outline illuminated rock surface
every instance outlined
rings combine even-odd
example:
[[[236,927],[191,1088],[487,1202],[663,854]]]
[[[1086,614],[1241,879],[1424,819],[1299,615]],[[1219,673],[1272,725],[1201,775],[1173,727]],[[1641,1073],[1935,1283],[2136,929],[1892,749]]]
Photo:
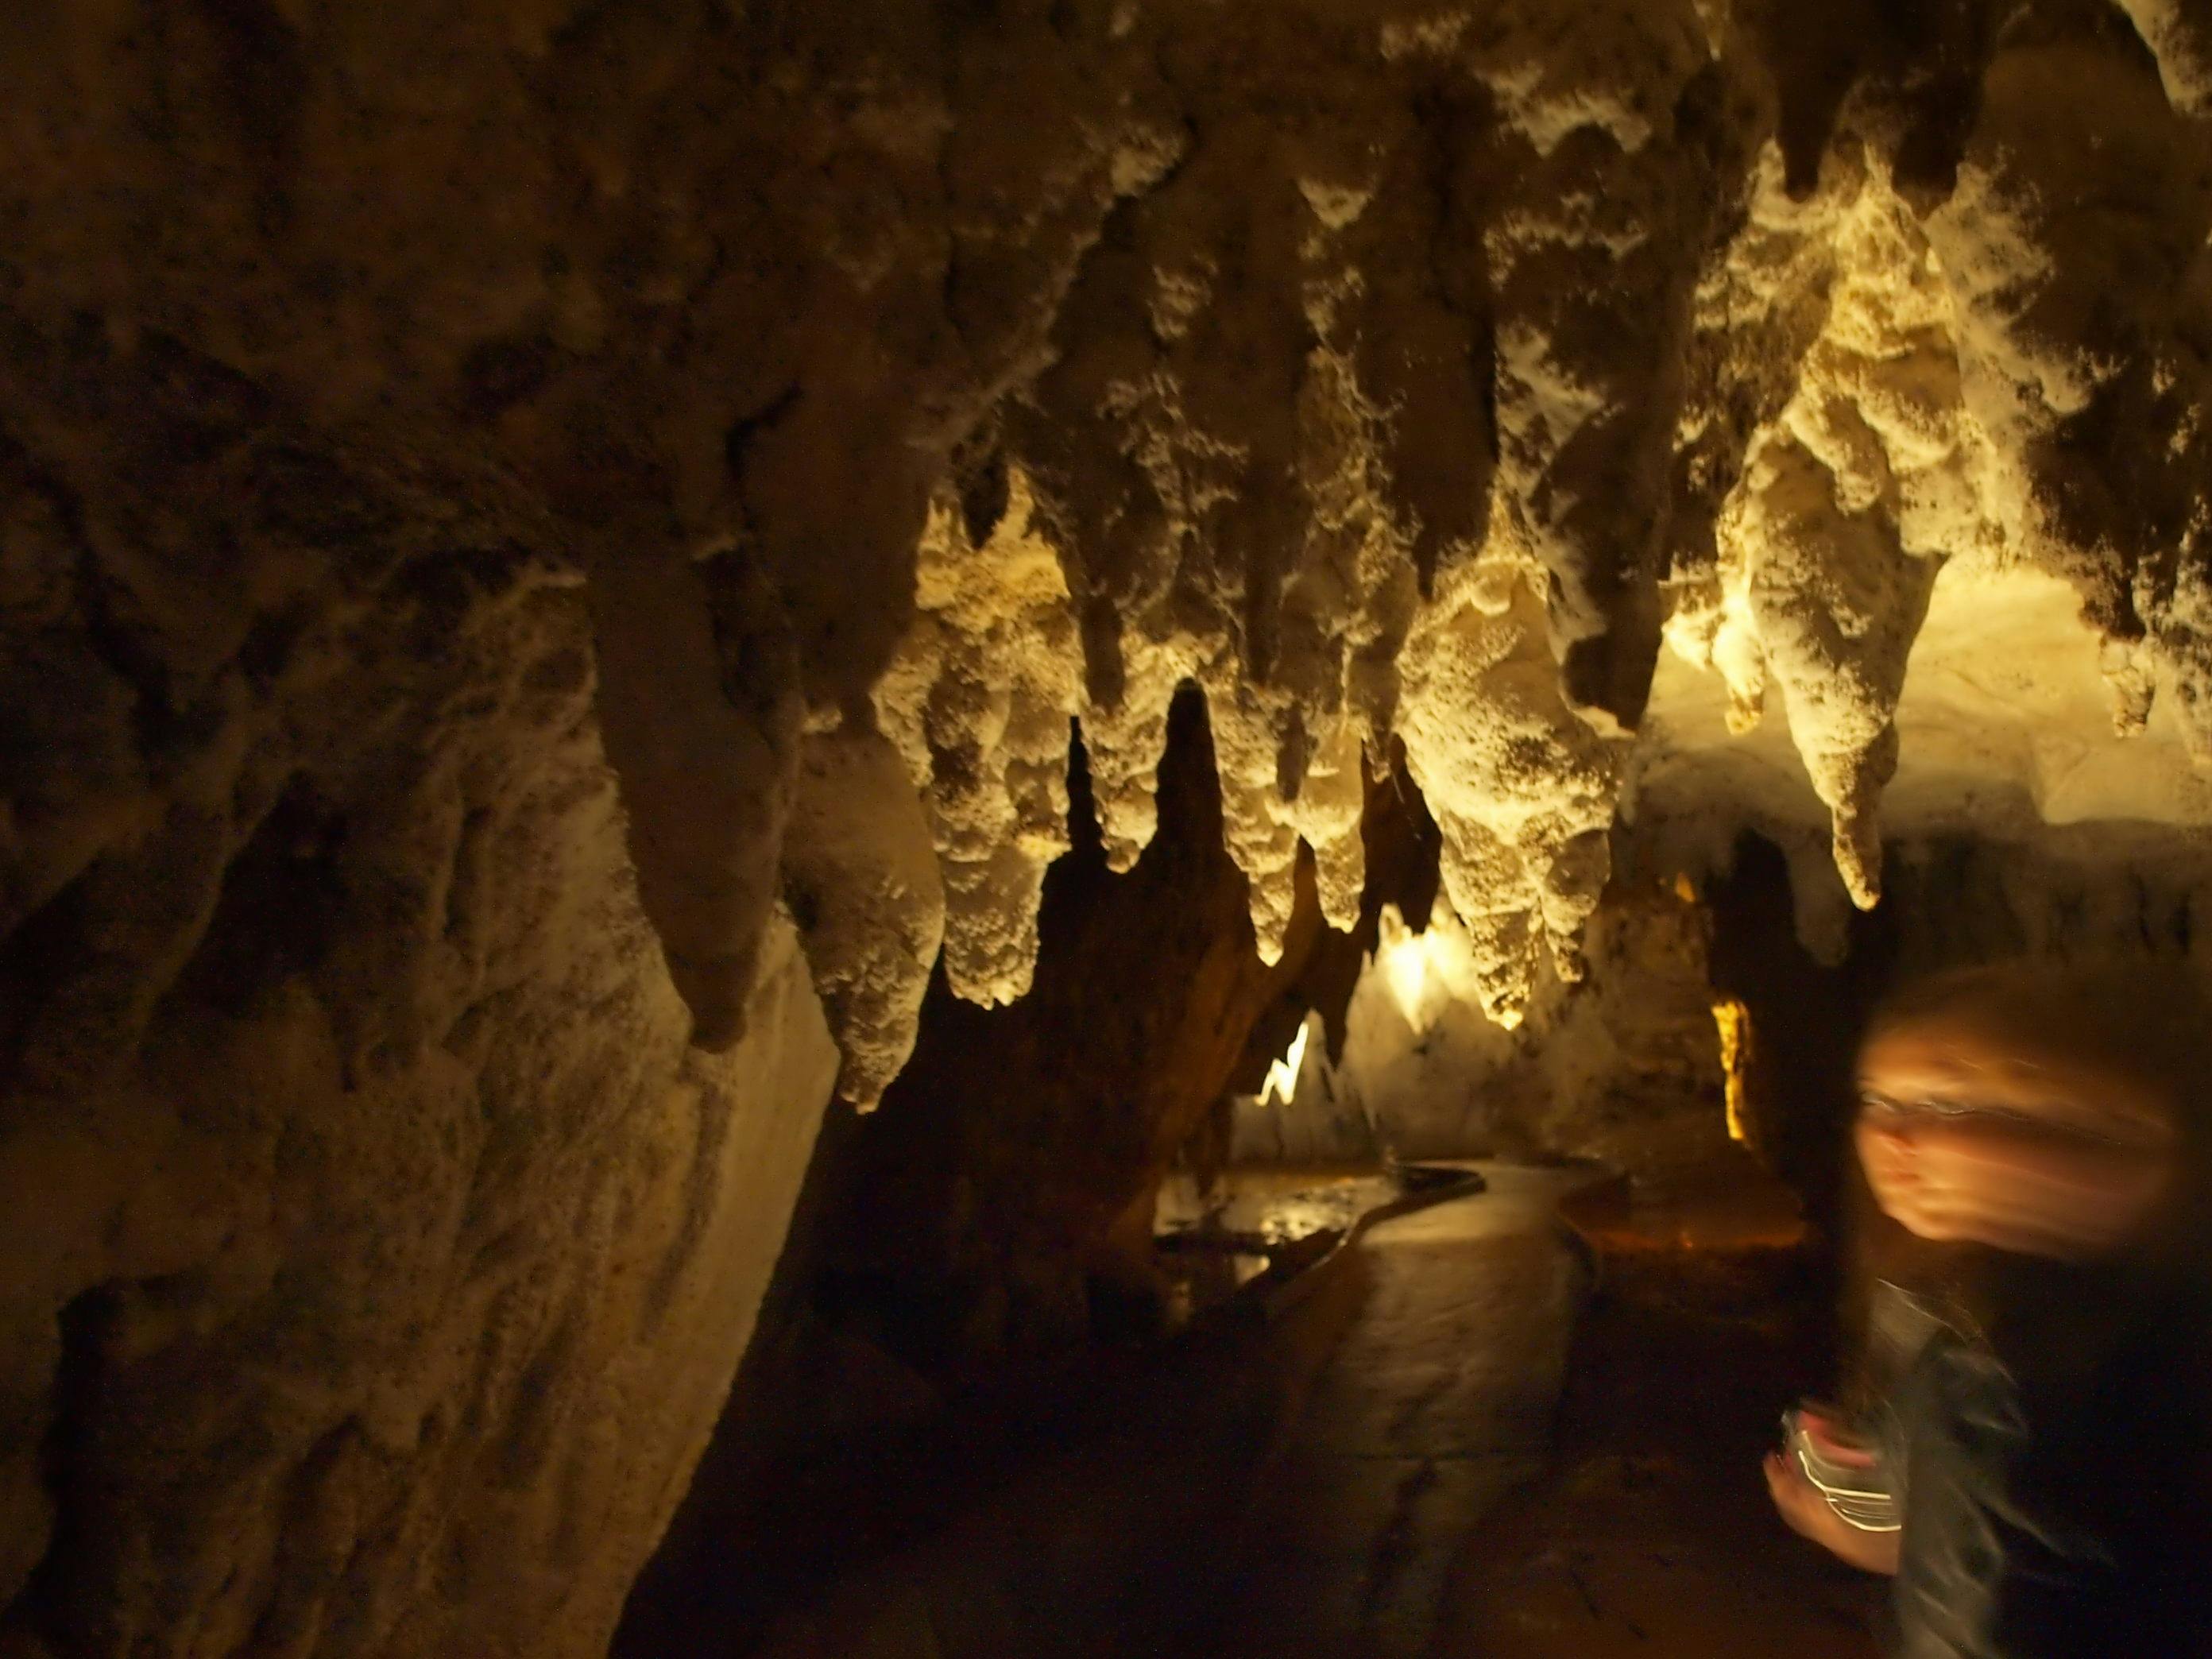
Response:
[[[1471,1054],[1585,1026],[1538,1069],[1564,1099],[1644,1039],[1608,1018],[1607,893],[1707,878],[1747,827],[1784,848],[1806,948],[1840,961],[1861,910],[1977,836],[1987,938],[2197,940],[2212,732],[2212,24],[2198,0],[1824,9],[1668,0],[757,4],[162,5],[30,6],[0,27],[0,1188],[29,1220],[9,1247],[0,1368],[0,1630],[80,1653],[590,1654],[676,1500],[772,1267],[826,1093],[872,1103],[906,1062],[935,958],[951,995],[1016,1006],[1037,975],[1046,866],[1066,848],[1069,722],[1085,742],[1106,866],[1141,872],[1178,691],[1204,693],[1226,857],[1173,947],[1146,994],[1225,1012],[1202,1033],[1140,1009],[1127,1032],[1182,1031],[1188,1072],[1133,1098],[1091,1085],[1146,1059],[1117,1051],[998,1170],[1011,1190],[1103,1123],[1068,1189],[1099,1212],[1140,1198],[1277,981],[1363,915],[1366,780],[1396,742],[1437,824]]]
[[[704,1052],[641,907],[593,710],[592,629],[577,569],[542,512],[495,477],[317,438],[216,400],[240,384],[197,360],[155,353],[69,367],[70,398],[31,403],[15,359],[4,486],[10,520],[11,705],[39,744],[10,755],[6,1115],[0,1119],[0,1188],[12,1212],[0,1492],[13,1617],[64,1653],[288,1651],[517,1654],[598,1652],[714,1420],[749,1334],[837,1065],[789,922],[774,919],[758,944],[742,1041]]]

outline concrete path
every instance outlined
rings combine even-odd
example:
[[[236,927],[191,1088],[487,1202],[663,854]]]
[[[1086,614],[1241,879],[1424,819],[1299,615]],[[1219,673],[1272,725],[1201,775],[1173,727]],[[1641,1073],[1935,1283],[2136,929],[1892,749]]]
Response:
[[[1164,1652],[1211,1659],[1713,1659],[1719,1655],[1870,1659],[1876,1588],[1787,1534],[1767,1508],[1756,1464],[1783,1403],[1822,1381],[1825,1291],[1807,1279],[1794,1222],[1747,1164],[1710,1213],[1660,1207],[1600,1231],[1605,1286],[1592,1298],[1589,1271],[1554,1218],[1557,1201],[1579,1178],[1557,1172],[1486,1165],[1492,1190],[1376,1226],[1359,1245],[1369,1293],[1260,1486],[1225,1571],[1206,1595],[1209,1613]]]
[[[1705,1202],[1644,1213],[1598,1234],[1607,1281],[1578,1332],[1546,1472],[1494,1509],[1463,1542],[1431,1652],[1456,1659],[1875,1659],[1885,1582],[1848,1569],[1785,1530],[1774,1514],[1758,1468],[1785,1403],[1828,1383],[1831,1290],[1813,1277],[1792,1221],[1765,1220],[1727,1189]]]
[[[1587,1290],[1588,1273],[1553,1220],[1557,1196],[1588,1176],[1483,1165],[1490,1191],[1376,1224],[1358,1244],[1368,1285],[1364,1306],[1316,1385],[1281,1455],[1266,1474],[1251,1509],[1223,1601],[1224,1618],[1208,1651],[1224,1659],[1415,1655],[1425,1650],[1468,1534],[1488,1509],[1540,1468],[1577,1307]]]
[[[1375,1224],[1265,1321],[1256,1310],[1093,1388],[1066,1436],[1029,1434],[1030,1456],[964,1480],[957,1463],[897,1464],[907,1490],[948,1511],[945,1525],[861,1565],[791,1609],[763,1652],[783,1659],[1602,1659],[1871,1658],[1877,1590],[1786,1533],[1768,1507],[1757,1468],[1784,1402],[1824,1384],[1829,1292],[1810,1277],[1793,1209],[1747,1160],[1713,1174],[1717,1205],[1594,1215],[1589,1191],[1574,1206],[1603,1272],[1595,1294],[1589,1247],[1559,1222],[1559,1200],[1586,1179],[1575,1172],[1481,1165],[1491,1188]],[[699,1640],[653,1650],[653,1659],[730,1654],[709,1620]],[[988,1415],[972,1426],[996,1445]]]

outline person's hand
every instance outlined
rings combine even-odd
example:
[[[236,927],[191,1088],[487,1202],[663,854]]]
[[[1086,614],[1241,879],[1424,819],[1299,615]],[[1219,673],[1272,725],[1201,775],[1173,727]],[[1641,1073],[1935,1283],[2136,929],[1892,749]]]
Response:
[[[1899,1534],[1894,1532],[1875,1533],[1853,1527],[1840,1517],[1790,1459],[1778,1453],[1769,1453],[1763,1466],[1769,1492],[1781,1516],[1792,1530],[1863,1571],[1893,1575],[1898,1570]]]

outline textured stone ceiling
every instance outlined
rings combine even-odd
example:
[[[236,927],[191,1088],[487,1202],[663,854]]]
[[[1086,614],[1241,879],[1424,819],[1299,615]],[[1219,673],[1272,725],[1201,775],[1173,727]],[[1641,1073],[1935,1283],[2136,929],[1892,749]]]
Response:
[[[1716,845],[1737,822],[1778,826],[1808,869],[1824,845],[1849,901],[1876,901],[1885,829],[2204,823],[2212,717],[2212,4],[2206,0],[534,0],[33,3],[0,21],[0,929],[9,1179],[79,1206],[9,1291],[9,1395],[31,1402],[0,1450],[9,1530],[0,1596],[81,1576],[106,1586],[100,1633],[213,1653],[270,1612],[276,1528],[166,1578],[66,1545],[117,1515],[146,1550],[148,1491],[219,1443],[234,1396],[272,1451],[234,1470],[238,1512],[420,1501],[316,1559],[358,1616],[297,1651],[588,1652],[679,1482],[753,1304],[708,1340],[668,1310],[723,1291],[708,1244],[749,1204],[779,1232],[820,1100],[779,1117],[775,1181],[755,1195],[730,1114],[757,1079],[819,1073],[786,905],[860,1104],[898,1073],[939,945],[955,991],[1002,1002],[1030,984],[1042,872],[1064,845],[1067,721],[1079,720],[1110,860],[1126,867],[1154,830],[1153,781],[1178,685],[1206,692],[1225,817],[1263,954],[1281,944],[1303,839],[1330,919],[1359,902],[1361,771],[1395,738],[1435,817],[1479,1001],[1502,1023],[1577,963],[1623,808]],[[466,1233],[356,1344],[249,1364],[315,1233],[300,1228],[365,1146],[311,1127],[375,1087],[439,1173],[385,1172],[386,1227],[447,1239],[446,1202],[581,1239],[556,1295],[515,1232]],[[451,1556],[447,1623],[398,1612],[459,1514],[434,1501],[480,1453],[538,1470],[625,1421],[660,1421],[651,1476],[613,1477],[590,1607],[520,1608]],[[203,1410],[80,1435],[108,1506],[42,1495],[40,1448],[60,1367],[157,1364]],[[193,1186],[164,1136],[212,1149],[195,1245],[139,1249],[129,1181],[76,1182],[61,1121],[142,1149],[161,1192]],[[461,1429],[396,1406],[391,1378],[491,1306],[510,1334]],[[622,1213],[667,1221],[643,1314],[608,1287],[634,1284]],[[543,1514],[509,1551],[568,1583],[576,1542]],[[245,1103],[199,1099],[197,1056],[233,1054]],[[175,1498],[173,1534],[227,1537],[204,1503]],[[370,1228],[342,1273],[382,1285]]]
[[[623,782],[645,899],[708,1042],[729,1041],[793,811],[893,787],[868,708],[928,794],[957,982],[984,999],[1019,993],[1036,870],[1056,845],[1055,717],[1081,715],[1117,862],[1144,844],[1168,697],[1186,678],[1205,686],[1263,951],[1281,935],[1297,839],[1314,847],[1330,916],[1355,902],[1359,750],[1395,730],[1446,832],[1449,893],[1483,941],[1489,1006],[1517,1007],[1541,952],[1570,971],[1661,635],[1728,679],[1738,726],[1778,694],[1855,899],[1879,893],[1879,795],[1898,761],[1892,714],[1930,585],[1948,556],[2026,561],[2074,583],[2126,699],[2174,698],[2191,752],[2206,753],[2207,35],[2201,5],[2091,3],[1826,10],[1817,29],[1784,9],[1678,3],[1146,7],[1119,4],[801,7],[380,9],[374,22],[273,4],[182,15],[61,8],[15,24],[8,302],[19,329],[93,328],[112,352],[161,331],[252,377],[306,416],[469,442],[512,466],[555,508],[595,597],[606,742]],[[851,1024],[897,1022],[882,974],[933,947],[939,897],[916,890],[871,921],[842,914],[816,943]],[[895,1063],[896,1036],[854,1033],[871,1075]],[[836,848],[811,847],[796,875],[826,891]],[[879,847],[854,867],[919,867]]]

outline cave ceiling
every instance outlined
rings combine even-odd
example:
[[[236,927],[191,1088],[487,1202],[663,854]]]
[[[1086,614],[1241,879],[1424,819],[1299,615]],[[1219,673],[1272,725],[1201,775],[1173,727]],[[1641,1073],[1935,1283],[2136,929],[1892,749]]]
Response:
[[[1395,739],[1443,830],[1445,890],[1479,944],[1485,1006],[1510,1018],[1545,970],[1571,976],[1618,816],[1686,775],[1825,845],[1850,901],[1877,902],[1885,827],[1955,817],[1973,776],[2041,815],[2202,823],[2207,796],[2177,759],[2212,760],[2212,15],[2198,0],[1799,9],[1720,0],[1253,4],[501,4],[340,9],[273,1],[226,8],[32,7],[8,25],[4,411],[9,445],[84,512],[108,659],[153,659],[204,690],[234,667],[153,570],[103,551],[101,496],[134,457],[125,410],[150,380],[380,453],[467,454],[528,496],[592,612],[599,714],[646,907],[706,1047],[734,1042],[768,915],[792,900],[862,1102],[897,1070],[930,960],[969,999],[1003,1002],[1029,983],[1042,870],[1065,846],[1066,722],[1079,720],[1109,856],[1124,868],[1146,844],[1170,699],[1202,687],[1261,956],[1282,940],[1302,842],[1331,921],[1357,910],[1362,768]],[[35,910],[131,820],[65,752],[40,812],[11,820],[11,915]],[[1974,665],[1984,617],[2004,647],[2064,659],[2063,692],[2002,685]],[[1953,668],[1925,694],[1906,671],[1930,626]]]
[[[1087,799],[1107,866],[1126,872],[1210,791],[1158,787],[1171,720],[1218,773],[1219,838],[1120,890],[1086,864],[1085,912],[1209,964],[1191,1042],[1214,1081],[1164,1115],[1187,1127],[1234,1069],[1272,974],[1360,913],[1370,774],[1402,764],[1437,828],[1456,984],[1499,1027],[1576,975],[1617,858],[1670,891],[1757,829],[1788,857],[1801,936],[1832,958],[1885,887],[1946,899],[1909,855],[1916,836],[2035,842],[2009,870],[2203,845],[2212,795],[2212,0],[28,0],[0,19],[0,1196],[33,1221],[0,1262],[0,1647],[15,1653],[596,1656],[684,1487],[752,1331],[831,1090],[867,1108],[907,1066],[933,966],[970,1004],[1018,1001],[1038,977],[1040,897]],[[1042,1121],[1033,1155],[1098,1121],[1099,1157],[1153,1130],[1103,1109]],[[1204,914],[1161,890],[1180,867],[1208,871]]]

